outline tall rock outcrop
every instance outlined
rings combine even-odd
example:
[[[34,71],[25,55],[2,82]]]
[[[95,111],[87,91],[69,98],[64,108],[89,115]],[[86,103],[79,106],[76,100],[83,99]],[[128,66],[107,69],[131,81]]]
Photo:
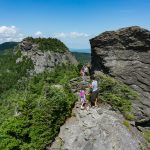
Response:
[[[31,38],[31,40],[29,40],[27,39],[29,38],[25,39],[18,45],[17,49],[21,50],[21,58],[19,58],[18,57],[17,62],[22,61],[23,57],[25,56],[31,59],[33,63],[34,67],[34,72],[36,73],[40,73],[44,71],[45,70],[53,70],[57,65],[66,64],[72,64],[77,65],[78,63],[74,56],[71,53],[64,44],[56,39],[51,39],[54,40],[50,43],[47,42],[48,39],[44,39],[44,40],[40,38],[36,39]],[[39,44],[44,45],[42,48]],[[61,45],[63,50],[61,50],[60,45]],[[41,41],[39,42],[38,40],[42,40],[42,43]],[[52,48],[47,48],[48,46]],[[54,46],[55,49],[53,49]],[[46,49],[43,48],[45,47]],[[52,43],[52,47],[51,45]]]
[[[90,40],[91,46],[91,53],[92,59],[91,57],[92,69],[94,71],[101,71],[112,76],[128,85],[133,88],[140,93],[140,101],[134,101],[133,104],[134,110],[136,115],[139,120],[143,119],[147,121],[142,125],[144,126],[150,126],[150,31],[144,29],[137,26],[132,26],[134,27],[123,28],[116,31],[108,31],[101,34]]]

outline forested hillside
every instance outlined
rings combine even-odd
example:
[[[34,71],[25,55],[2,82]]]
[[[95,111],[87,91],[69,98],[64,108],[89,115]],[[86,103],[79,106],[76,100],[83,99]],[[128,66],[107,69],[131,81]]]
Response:
[[[14,47],[19,43],[17,42],[6,42],[1,44],[0,45],[0,53],[4,52],[4,50],[12,49]]]
[[[79,62],[82,64],[86,64],[91,62],[91,54],[89,53],[76,52],[72,52],[73,56],[74,55],[78,61]]]
[[[30,75],[30,70],[34,69],[33,62],[28,57],[23,57],[22,61],[16,62],[17,58],[20,58],[21,54],[20,51],[15,51],[12,49],[6,53],[0,56],[0,115],[1,113],[0,122],[0,150],[36,150],[42,150],[53,141],[54,138],[57,134],[61,125],[63,124],[66,119],[70,114],[74,103],[76,101],[76,97],[72,93],[68,84],[68,81],[78,75],[78,70],[76,66],[70,65],[65,65],[57,66],[53,71],[49,72],[48,70],[38,74]]]

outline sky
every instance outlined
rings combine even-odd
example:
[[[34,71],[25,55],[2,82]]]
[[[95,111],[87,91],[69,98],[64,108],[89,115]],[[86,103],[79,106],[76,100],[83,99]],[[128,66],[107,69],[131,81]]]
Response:
[[[103,32],[112,30],[116,30],[120,28],[131,26],[140,26],[149,30],[150,30],[150,0],[0,0],[0,43],[8,41],[20,41],[24,38],[28,36],[39,37],[51,37],[60,39],[61,41],[65,43],[67,47],[77,49],[90,49],[89,39],[90,39]]]

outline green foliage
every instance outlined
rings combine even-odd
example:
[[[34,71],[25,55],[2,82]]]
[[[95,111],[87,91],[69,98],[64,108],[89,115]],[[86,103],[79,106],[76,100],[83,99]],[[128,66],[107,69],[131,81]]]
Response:
[[[83,65],[84,64],[90,63],[91,61],[91,54],[89,53],[84,53],[76,52],[72,52],[72,54],[76,57],[77,61]]]
[[[0,96],[4,91],[8,90],[16,84],[16,82],[24,76],[27,76],[28,74],[27,70],[29,70],[33,68],[33,65],[31,60],[25,57],[23,59],[21,62],[16,63],[16,59],[21,56],[20,55],[19,53],[15,54],[11,51],[5,55],[0,55],[0,86],[1,84],[0,89]]]
[[[139,142],[140,150],[148,150],[145,146],[145,144],[144,146],[141,142],[140,144]]]
[[[126,112],[124,115],[126,119],[131,121],[134,120],[135,120],[135,115],[134,114],[130,112]]]
[[[6,50],[11,49],[13,49],[16,45],[17,47],[18,42],[7,42],[0,44],[0,54],[4,53]]]
[[[33,65],[31,60],[24,57],[23,60],[23,61],[16,63],[16,58],[17,60],[18,56],[11,53],[9,54],[0,56],[0,86],[1,84],[0,89],[0,93],[1,95],[4,91],[8,90],[15,85],[18,80],[24,76],[27,76],[28,74],[27,70],[29,70],[33,68]]]
[[[19,146],[23,143],[29,143],[30,140],[29,135],[29,129],[28,127],[30,126],[30,122],[28,121],[27,117],[26,117],[20,116],[22,117],[13,117],[6,119],[8,120],[4,122],[0,128],[0,149],[4,149],[2,150],[9,149],[16,149],[14,150],[22,149],[22,146]]]
[[[123,124],[129,129],[127,130],[131,130],[130,125],[130,123],[126,120],[124,120]]]
[[[0,120],[0,149],[7,150],[43,150],[49,144],[53,141],[55,137],[58,133],[60,127],[71,113],[72,108],[77,98],[72,93],[68,84],[68,81],[78,75],[78,68],[71,65],[65,66],[66,65],[58,66],[54,71],[50,72],[46,71],[40,74],[33,76],[29,76],[29,70],[33,69],[33,65],[32,61],[25,57],[22,57],[22,61],[16,63],[17,58],[21,58],[21,54],[17,47],[15,55],[11,50],[4,54],[0,56],[0,111],[1,115]],[[39,48],[43,43],[44,45],[40,50],[51,50],[61,52],[68,49],[58,40],[54,39],[43,39],[39,38],[35,39],[31,38],[27,39],[31,42],[39,44]],[[62,85],[62,88],[58,88],[53,85]],[[47,48],[43,47],[47,45]]]
[[[99,82],[100,96],[102,100],[110,104],[114,109],[118,109],[119,110],[123,113],[126,114],[126,113],[131,111],[132,106],[131,101],[137,99],[138,96],[137,93],[124,84],[120,82],[119,82],[112,78],[108,76],[101,74],[97,76]],[[131,117],[133,116],[128,116]]]
[[[2,116],[0,120],[0,149],[7,150],[41,150],[45,149],[47,145],[48,145],[52,142],[59,131],[60,126],[63,124],[67,117],[71,115],[71,111],[74,104],[77,98],[71,92],[67,83],[70,79],[77,76],[78,69],[75,67],[70,65],[68,66],[62,65],[64,66],[58,66],[55,71],[51,72],[46,71],[40,74],[38,74],[32,77],[24,77],[18,82],[17,82],[15,86],[7,91],[3,92],[1,99],[1,104],[0,111]],[[61,84],[64,88],[57,88],[52,85]]]
[[[145,131],[144,133],[143,131],[143,134],[146,140],[150,143],[150,132],[149,131]]]
[[[69,50],[68,49],[67,47],[66,47],[64,43],[59,40],[55,38],[36,38],[28,37],[23,40],[25,40],[32,43],[37,44],[38,44],[38,48],[42,51],[51,51],[63,53]]]
[[[61,66],[57,66],[57,67],[53,73],[52,75],[55,79],[55,83],[65,84],[66,83],[71,79],[78,76],[78,72],[79,72],[77,67],[76,67],[72,65],[69,65],[65,66],[67,65],[63,65]],[[62,68],[64,69],[61,69]]]

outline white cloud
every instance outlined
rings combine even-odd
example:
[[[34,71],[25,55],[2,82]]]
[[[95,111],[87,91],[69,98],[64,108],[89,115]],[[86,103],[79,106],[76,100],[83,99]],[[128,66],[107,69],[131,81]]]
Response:
[[[8,36],[10,34],[16,34],[17,30],[16,32],[16,27],[14,26],[6,27],[8,26],[1,26],[0,29],[0,34],[2,34],[6,36]]]
[[[34,35],[37,37],[42,37],[43,35],[44,34],[40,31],[37,31]]]
[[[63,42],[69,47],[76,48],[82,48],[89,47],[89,39],[91,36],[86,33],[80,32],[57,32],[59,33],[55,33],[51,34],[51,37],[54,37],[59,39]],[[21,41],[24,37],[25,39],[25,36],[42,37],[49,37],[49,35],[47,34],[42,33],[44,32],[38,31],[29,35],[25,34],[25,35],[20,32],[16,26],[0,26],[0,43],[12,41]]]
[[[57,38],[83,38],[88,37],[90,36],[86,33],[78,32],[71,32],[67,33],[61,32],[59,33],[54,33],[53,36]]]
[[[61,32],[59,33],[54,33],[53,36],[57,38],[66,38],[67,35],[65,33]]]
[[[0,26],[0,43],[11,41],[21,41],[24,37],[24,35],[20,33],[19,32],[15,26]]]

